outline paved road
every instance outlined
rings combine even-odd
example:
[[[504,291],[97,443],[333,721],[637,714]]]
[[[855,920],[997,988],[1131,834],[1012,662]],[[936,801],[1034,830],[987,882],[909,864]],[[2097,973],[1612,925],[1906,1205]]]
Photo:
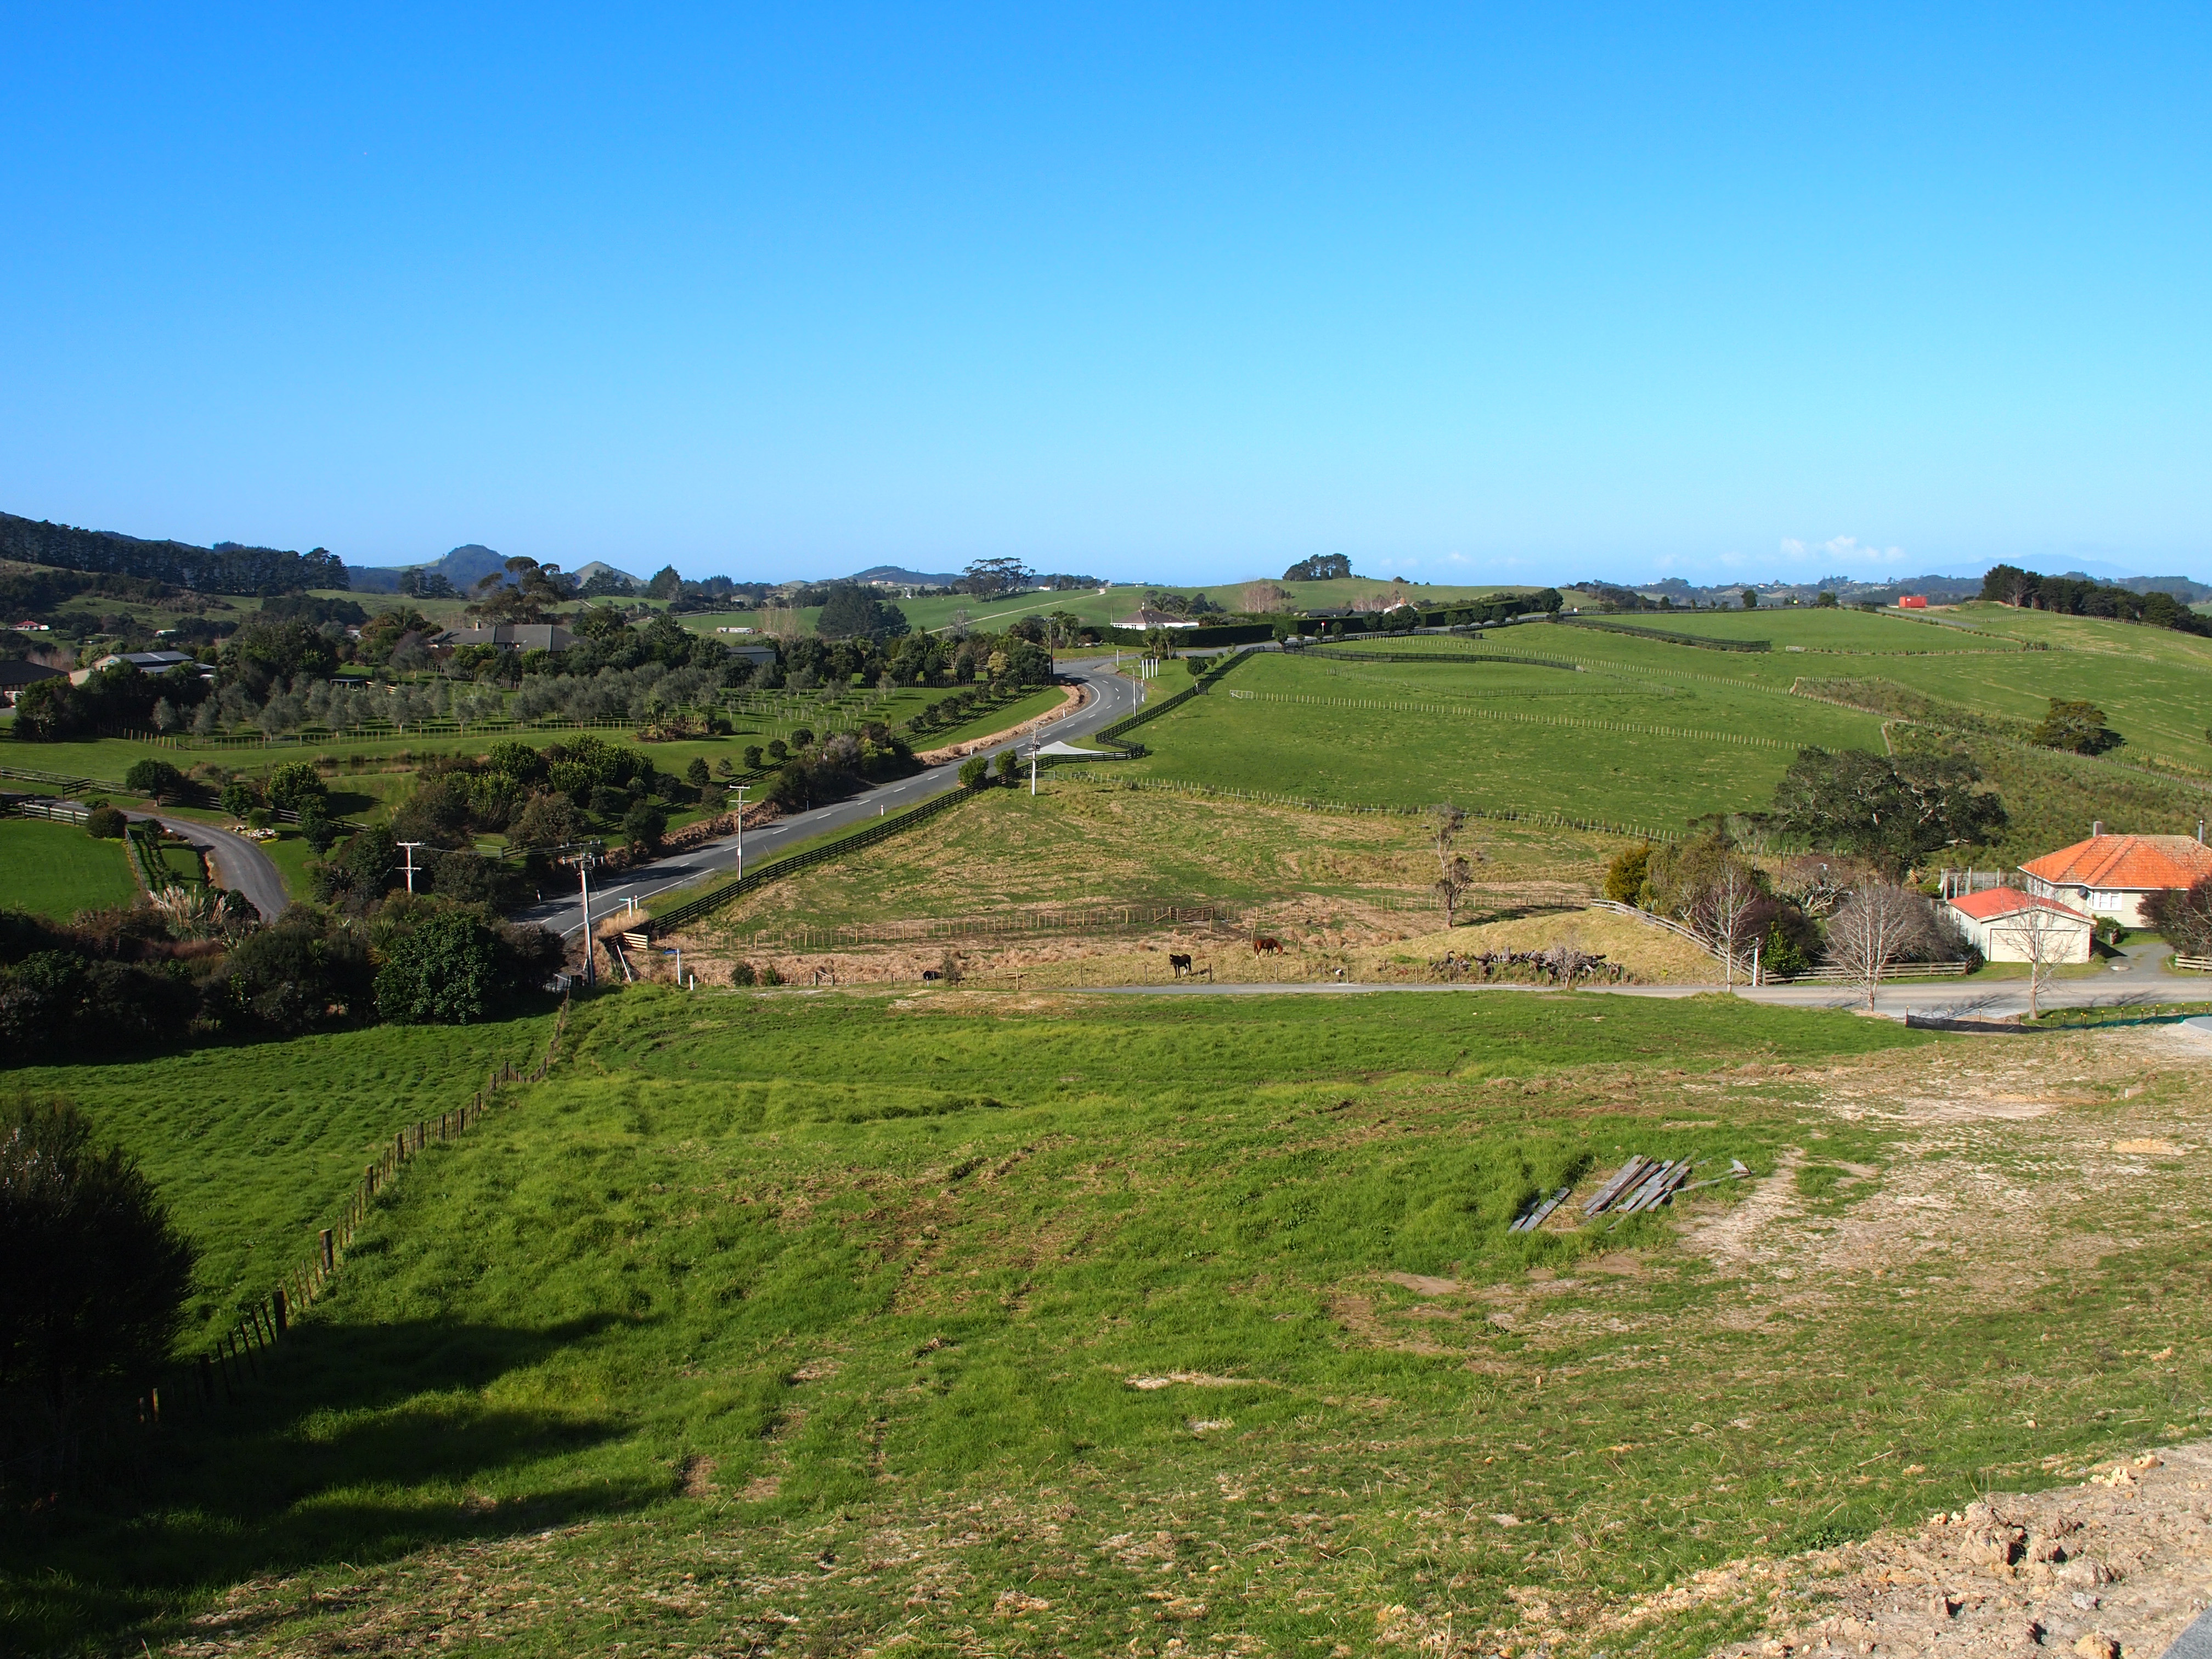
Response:
[[[2159,965],[2172,947],[2154,943],[2124,947],[2123,960],[2096,978],[2055,980],[2045,987],[2039,1004],[2042,1009],[2192,1000],[2212,994],[2212,976],[2172,975]],[[1977,984],[1939,981],[1886,986],[1877,994],[1876,1012],[1896,1016],[1908,1012],[1941,1018],[1998,1019],[2027,1012],[2027,988],[2024,981],[1995,981]],[[1197,984],[1184,982],[1095,988],[1089,994],[1190,995],[1318,994],[1350,995],[1411,992],[1448,993],[1492,990],[1533,991],[1546,988],[1534,985],[1310,983],[1281,984]],[[1734,989],[1738,997],[1778,1006],[1854,1010],[1863,1006],[1863,994],[1851,986],[1803,984]],[[1716,983],[1661,986],[1589,985],[1585,990],[1626,996],[1671,999],[1722,993],[1728,988]]]
[[[951,762],[863,793],[852,799],[792,817],[744,835],[744,857],[755,865],[797,842],[891,811],[900,811],[957,787],[960,762]],[[592,885],[592,908],[595,921],[624,904],[734,868],[738,858],[734,836],[659,860]],[[1139,685],[1105,662],[1089,666],[1064,664],[1062,672],[1090,687],[1091,698],[1082,709],[1043,728],[1043,739],[1074,741],[1135,712],[1140,705]],[[518,911],[517,919],[540,923],[573,939],[584,926],[578,896],[574,890]],[[1001,743],[981,752],[994,755],[1025,740]]]
[[[289,901],[282,877],[273,860],[254,842],[233,832],[196,820],[156,813],[132,812],[133,817],[149,817],[208,851],[215,878],[221,886],[240,890],[264,921],[273,921],[283,914]]]

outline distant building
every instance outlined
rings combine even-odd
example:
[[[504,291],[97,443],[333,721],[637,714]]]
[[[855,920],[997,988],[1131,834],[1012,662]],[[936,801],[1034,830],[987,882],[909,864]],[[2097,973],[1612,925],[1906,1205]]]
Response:
[[[575,637],[568,629],[555,623],[509,624],[465,627],[447,630],[434,636],[431,642],[436,646],[457,647],[484,644],[521,652],[538,650],[562,652],[573,646]]]
[[[1197,619],[1149,608],[1141,608],[1131,617],[1115,622],[1112,625],[1117,629],[1142,632],[1160,628],[1177,629],[1199,627],[1202,625]]]
[[[1896,602],[1899,609],[1926,609],[1929,605],[1929,599],[1924,595],[1901,595]]]
[[[2212,873],[2212,850],[2199,838],[2172,835],[2106,835],[2100,822],[2088,839],[2021,865],[2027,893],[2080,906],[2094,915],[2112,918],[2134,927],[2148,925],[2143,904],[2154,893],[2186,889]]]
[[[46,665],[23,660],[0,660],[0,705],[13,707],[21,692],[30,685],[51,678],[62,678],[62,672]]]
[[[2089,914],[2055,900],[2002,887],[1952,899],[1948,906],[1963,933],[1985,961],[2025,963],[2039,958],[2045,963],[2086,963],[2091,959],[2094,921]]]
[[[96,671],[127,663],[147,673],[158,674],[177,666],[191,664],[196,660],[190,653],[173,650],[160,650],[149,652],[110,653],[96,660],[91,666]]]

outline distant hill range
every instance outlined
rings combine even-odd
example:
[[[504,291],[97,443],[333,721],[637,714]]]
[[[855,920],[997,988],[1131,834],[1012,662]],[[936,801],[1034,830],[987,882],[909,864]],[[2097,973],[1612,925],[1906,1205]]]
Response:
[[[958,573],[925,574],[901,567],[884,565],[867,568],[845,580],[860,584],[884,583],[891,585],[935,587],[949,587],[963,579]]]
[[[211,594],[264,595],[348,586],[346,568],[339,560],[319,547],[306,553],[223,542],[207,548],[171,540],[151,540],[0,514],[0,557],[70,570],[149,579]]]

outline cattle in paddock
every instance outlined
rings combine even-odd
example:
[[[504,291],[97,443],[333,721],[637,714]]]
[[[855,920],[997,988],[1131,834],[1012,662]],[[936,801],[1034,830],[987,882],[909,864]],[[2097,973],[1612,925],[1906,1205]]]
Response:
[[[1252,942],[1255,955],[1279,954],[1283,949],[1279,939],[1273,936],[1256,936]]]
[[[1194,973],[1193,960],[1189,954],[1170,953],[1168,958],[1172,975],[1177,977]]]
[[[941,981],[945,976],[941,970],[935,969],[923,969],[921,976],[924,982]]]

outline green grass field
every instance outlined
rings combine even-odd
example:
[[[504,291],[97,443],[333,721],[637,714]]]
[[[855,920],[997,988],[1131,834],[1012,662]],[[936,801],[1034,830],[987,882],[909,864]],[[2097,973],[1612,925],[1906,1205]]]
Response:
[[[121,842],[94,840],[77,826],[25,818],[0,818],[0,909],[20,909],[65,921],[77,911],[133,902],[139,891]]]
[[[1360,640],[1347,650],[1437,659],[1438,665],[1358,662],[1317,647],[1294,661],[1263,654],[1216,691],[1143,728],[1145,774],[1313,798],[1410,802],[1449,793],[1467,805],[1549,811],[1610,823],[1671,828],[1699,813],[1762,808],[1790,751],[1801,744],[1881,748],[1881,718],[1791,694],[1796,685],[1936,722],[1893,732],[1907,747],[1965,742],[2005,799],[2014,821],[1990,853],[2010,861],[2078,838],[2096,817],[2118,829],[2188,834],[2208,806],[2201,780],[2212,777],[2200,720],[2212,703],[2212,643],[2168,632],[1972,605],[1946,623],[1809,609],[1624,618],[1670,631],[1774,640],[1772,653],[1723,653],[1582,626],[1522,627],[1470,640],[1433,636]],[[2054,696],[2092,697],[2130,741],[2114,756],[2088,759],[2025,747],[2017,741]],[[1513,664],[1517,657],[1573,662],[1583,673]],[[2051,647],[2027,652],[1995,634],[1998,627]],[[1672,728],[1668,732],[1608,731],[1627,725]]]
[[[1796,698],[1784,704],[1757,687],[1741,688],[1629,672],[1578,674],[1498,660],[1450,661],[1436,666],[1330,661],[1316,652],[1303,657],[1262,654],[1237,670],[1212,691],[1145,726],[1137,735],[1153,752],[1133,768],[1137,774],[1358,804],[1415,805],[1449,798],[1472,808],[1525,810],[1668,830],[1696,813],[1731,811],[1767,799],[1799,742],[1880,748],[1879,720]],[[1586,630],[1546,629],[1540,643],[1547,649],[1562,635],[1579,638]]]
[[[550,1026],[550,1018],[475,1028],[387,1028],[317,1036],[284,1043],[207,1048],[156,1061],[18,1068],[6,1076],[9,1091],[68,1097],[96,1109],[102,1128],[136,1152],[203,1248],[198,1289],[182,1348],[189,1354],[233,1322],[245,1300],[265,1293],[286,1268],[305,1260],[316,1229],[401,1124],[457,1106],[499,1062],[536,1059]]]
[[[1265,907],[1298,898],[1401,901],[1424,896],[1437,872],[1425,822],[1396,815],[1323,816],[1235,801],[1110,787],[1117,766],[1094,776],[1077,771],[1048,773],[1036,797],[1022,787],[989,790],[905,834],[761,889],[716,915],[706,929],[739,939],[757,928],[800,924],[813,927],[976,915],[1007,908],[1134,905]],[[1474,823],[1462,841],[1482,853],[1486,878],[1504,881],[1568,874],[1595,880],[1617,842],[1608,838],[1523,824]]]
[[[763,997],[628,991],[578,1008],[564,1064],[464,1140],[411,1163],[257,1393],[47,1525],[10,1516],[0,1567],[12,1649],[91,1653],[205,1634],[187,1618],[211,1608],[248,1654],[447,1645],[520,1655],[754,1648],[1120,1653],[1179,1635],[1275,1652],[1344,1641],[1364,1651],[1393,1623],[1504,1644],[1528,1598],[1591,1611],[1730,1558],[1839,1539],[2124,1446],[2205,1399],[2202,1297],[2161,1293],[2197,1271],[2186,1233],[2140,1223],[2196,1186],[2130,1189],[2094,1272],[2005,1279],[1995,1294],[1945,1290],[1982,1260],[1972,1238],[1888,1283],[1854,1269],[1810,1299],[1751,1261],[1729,1267],[1677,1241],[1741,1195],[1725,1186],[1680,1212],[1520,1238],[1504,1226],[1534,1193],[1613,1165],[1631,1149],[1769,1172],[1826,1228],[1936,1149],[1898,1120],[1815,1110],[1819,1091],[1987,1089],[1992,1065],[2058,1068],[2098,1135],[2142,1067],[2100,1063],[2087,1047],[1985,1049],[1878,1022],[1738,1003],[1524,994],[1241,1000]],[[534,1048],[538,1025],[465,1034],[392,1031],[259,1050],[227,1087],[224,1056],[53,1076],[144,1155],[194,1229],[258,1269],[289,1260],[381,1132],[466,1092],[466,1042]],[[1692,1618],[1645,1632],[1639,1651],[1668,1659],[1748,1632]],[[288,1085],[318,1108],[272,1119],[270,1092]],[[2179,1343],[2190,1358],[2160,1369],[2126,1357]]]

